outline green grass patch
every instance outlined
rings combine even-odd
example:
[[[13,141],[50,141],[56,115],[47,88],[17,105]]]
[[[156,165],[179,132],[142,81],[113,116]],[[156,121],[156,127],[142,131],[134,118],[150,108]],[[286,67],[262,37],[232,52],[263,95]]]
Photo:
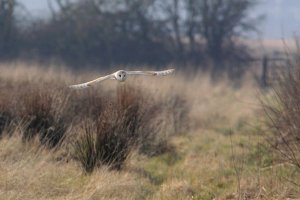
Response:
[[[171,166],[175,165],[181,158],[179,155],[174,152],[170,153],[166,153],[159,156],[149,158],[144,164],[143,168],[147,173],[152,182],[156,185],[159,185],[163,183],[167,178],[170,171]]]

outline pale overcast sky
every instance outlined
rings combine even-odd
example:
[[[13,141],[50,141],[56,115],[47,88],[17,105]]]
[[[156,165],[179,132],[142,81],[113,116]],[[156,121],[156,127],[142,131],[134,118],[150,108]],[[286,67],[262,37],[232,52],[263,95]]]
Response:
[[[44,15],[49,13],[47,0],[19,0],[19,2],[27,8],[34,16],[39,15]]]
[[[300,0],[260,0],[261,3],[256,8],[253,12],[253,15],[260,14],[265,14],[266,18],[264,22],[261,24],[260,28],[262,31],[262,37],[264,38],[277,39],[281,39],[282,37],[287,38],[293,37],[295,35],[300,35]],[[49,13],[48,7],[47,0],[19,0],[28,10],[34,16],[47,16]]]

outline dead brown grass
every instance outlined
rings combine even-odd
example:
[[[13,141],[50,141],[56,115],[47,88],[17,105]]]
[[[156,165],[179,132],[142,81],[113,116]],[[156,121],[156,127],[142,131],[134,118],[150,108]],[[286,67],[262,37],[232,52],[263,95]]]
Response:
[[[35,68],[3,68],[4,74],[1,79],[3,83],[11,82],[11,86],[3,85],[0,92],[4,100],[1,104],[1,132],[13,122],[22,132],[23,142],[29,142],[37,138],[45,147],[59,149],[67,146],[74,151],[66,149],[66,155],[74,155],[69,158],[64,158],[78,160],[85,171],[91,173],[95,167],[107,165],[114,169],[120,169],[133,149],[139,149],[139,152],[149,155],[159,154],[168,150],[167,137],[160,137],[159,133],[165,130],[168,135],[174,135],[188,126],[188,105],[179,94],[174,93],[165,99],[153,96],[151,92],[143,91],[138,85],[122,84],[118,85],[115,91],[109,89],[101,91],[94,88],[78,91],[70,90],[64,82],[51,71]],[[172,125],[163,124],[164,118],[170,117]],[[25,71],[22,75],[14,71]],[[60,73],[64,73],[68,76],[61,68]],[[47,79],[42,77],[47,73]],[[12,95],[6,95],[12,90]],[[161,113],[166,113],[165,117]],[[75,136],[75,140],[70,138]]]

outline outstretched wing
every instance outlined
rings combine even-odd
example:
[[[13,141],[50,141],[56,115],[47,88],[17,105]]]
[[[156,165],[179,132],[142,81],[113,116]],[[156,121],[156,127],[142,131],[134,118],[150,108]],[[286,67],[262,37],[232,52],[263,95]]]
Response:
[[[97,83],[114,77],[113,76],[111,73],[111,75],[103,76],[105,77],[100,77],[96,79],[85,83],[73,85],[69,86],[69,88],[76,89],[82,89],[92,86],[92,85]]]
[[[169,70],[157,71],[127,71],[126,70],[127,74],[132,75],[145,75],[160,76],[165,76],[170,74],[174,72],[176,70],[174,69],[167,69]]]

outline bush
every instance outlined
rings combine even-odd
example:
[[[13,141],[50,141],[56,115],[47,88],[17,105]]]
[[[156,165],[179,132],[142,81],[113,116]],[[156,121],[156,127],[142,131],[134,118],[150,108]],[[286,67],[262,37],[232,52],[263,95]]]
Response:
[[[110,101],[99,101],[105,104],[100,106],[102,109],[97,118],[92,117],[83,119],[84,123],[79,130],[75,133],[80,135],[77,140],[73,142],[73,157],[80,162],[83,169],[88,173],[92,172],[94,168],[103,165],[108,165],[112,169],[121,169],[133,149],[137,150],[141,153],[151,156],[160,154],[173,149],[168,142],[168,137],[163,131],[169,132],[165,128],[165,118],[162,119],[161,116],[166,117],[162,112],[168,112],[173,120],[177,120],[172,125],[176,123],[182,124],[181,119],[186,119],[185,114],[180,111],[176,112],[177,106],[181,106],[183,102],[178,103],[178,99],[174,99],[175,104],[168,101],[165,104],[159,101],[155,101],[149,97],[146,93],[136,88],[120,85],[117,90],[117,97],[110,96]],[[90,107],[94,107],[94,104],[89,104]],[[97,101],[92,101],[98,105]]]
[[[8,111],[4,108],[0,106],[0,136],[1,136],[5,129],[9,126],[13,119],[13,118],[10,112]]]
[[[143,107],[144,100],[142,96],[136,94],[136,90],[132,88],[126,89],[128,88],[120,86],[118,90],[117,95],[117,101],[111,102],[103,112],[99,114],[97,121],[85,121],[83,132],[79,138],[74,144],[74,157],[79,160],[84,170],[89,173],[92,172],[95,167],[103,165],[108,165],[113,169],[120,170],[132,149],[137,148],[141,141],[147,138],[148,131],[144,131],[141,129],[145,123],[149,122],[148,119],[148,115],[144,115],[142,105]]]
[[[64,112],[64,101],[67,101],[63,97],[59,95],[58,88],[55,88],[54,92],[52,88],[48,88],[44,87],[40,89],[33,87],[31,88],[27,88],[26,92],[20,94],[20,101],[17,106],[18,118],[24,127],[23,139],[27,141],[32,139],[36,136],[38,136],[41,143],[51,148],[56,146],[61,143],[65,133],[69,125],[68,120],[63,116]]]
[[[5,129],[10,127],[12,123],[14,120],[13,113],[12,109],[13,105],[10,93],[3,89],[7,86],[1,87],[1,83],[0,85],[0,136],[1,136]]]
[[[80,123],[81,122],[87,118],[96,121],[101,113],[102,113],[105,107],[104,107],[107,102],[105,102],[105,99],[109,99],[109,94],[107,93],[102,92],[98,92],[92,88],[90,88],[86,91],[75,91],[71,92],[70,97],[69,95],[67,107],[65,115],[70,119],[71,119],[74,124]]]
[[[268,138],[273,148],[282,155],[282,159],[296,166],[300,169],[300,64],[298,59],[297,62],[292,62],[284,68],[288,71],[282,71],[279,77],[278,82],[273,88],[274,95],[272,99],[274,101],[267,101],[263,102],[264,109],[268,119],[267,126],[271,130],[272,136]]]
[[[190,110],[186,101],[183,97],[177,94],[172,94],[174,95],[170,95],[169,98],[166,99],[165,105],[167,108],[168,114],[172,121],[171,123],[173,127],[173,134],[183,134],[183,133],[188,131],[190,127],[188,115]]]

